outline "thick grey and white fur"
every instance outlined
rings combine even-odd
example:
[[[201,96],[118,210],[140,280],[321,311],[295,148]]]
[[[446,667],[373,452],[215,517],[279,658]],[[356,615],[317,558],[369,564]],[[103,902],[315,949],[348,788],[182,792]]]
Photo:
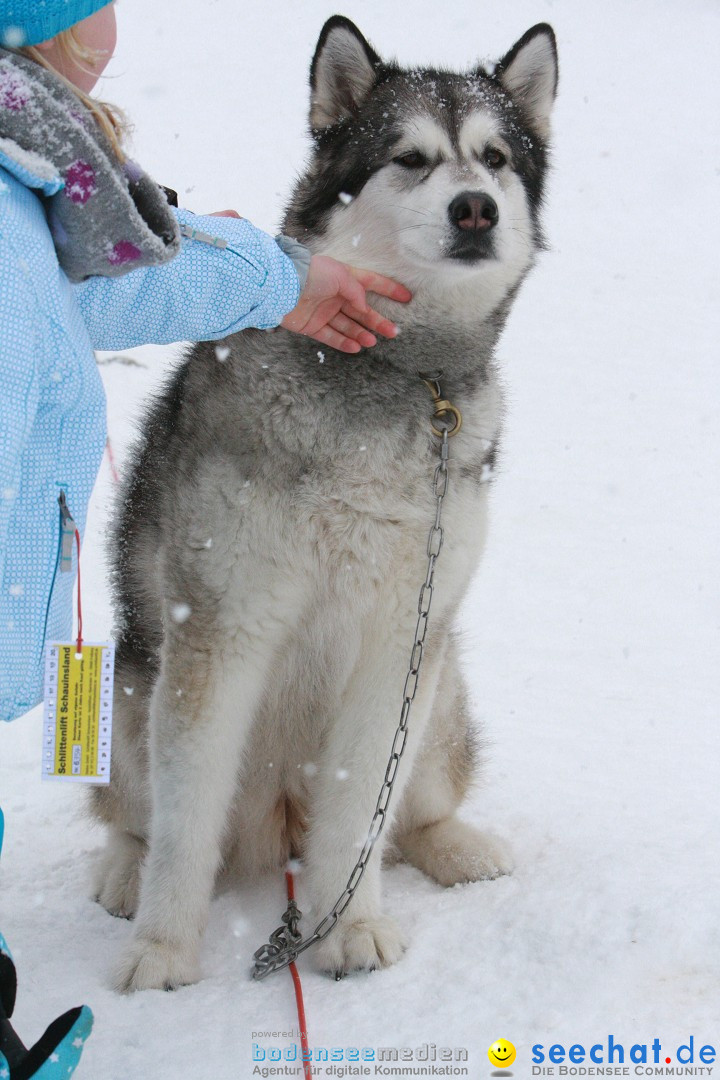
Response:
[[[381,59],[349,20],[334,16],[323,28],[311,69],[312,158],[294,193],[282,229],[320,253],[397,278],[414,292],[407,306],[373,297],[372,302],[400,325],[400,335],[352,358],[287,331],[245,331],[223,343],[195,345],[151,410],[124,494],[114,541],[118,630],[112,781],[93,793],[93,810],[110,828],[96,893],[109,912],[136,920],[115,984],[123,991],[188,984],[199,978],[199,953],[216,876],[221,869],[255,875],[302,857],[301,898],[318,921],[339,897],[367,834],[400,713],[435,507],[432,480],[439,444],[430,427],[432,400],[418,373],[442,369],[442,392],[463,414],[463,429],[451,442],[451,481],[444,508],[445,543],[439,559],[420,683],[387,827],[352,903],[315,955],[320,968],[336,974],[393,964],[407,943],[398,922],[382,911],[381,860],[404,859],[444,885],[495,877],[511,869],[504,846],[455,816],[478,765],[478,746],[469,719],[452,624],[484,547],[488,483],[497,454],[503,405],[493,353],[515,294],[543,244],[539,219],[557,71],[554,32],[544,23],[530,29],[490,73],[479,66],[464,74],[406,69]]]

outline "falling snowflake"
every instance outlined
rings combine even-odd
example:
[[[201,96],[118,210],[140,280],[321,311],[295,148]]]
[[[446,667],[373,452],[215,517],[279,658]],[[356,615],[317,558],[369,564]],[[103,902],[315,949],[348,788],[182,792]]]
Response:
[[[181,624],[187,621],[193,611],[187,603],[177,603],[172,606],[171,611],[171,616],[174,622]]]
[[[226,346],[215,346],[215,354],[217,359],[221,362],[225,362],[230,354],[230,348]]]
[[[349,205],[353,200],[353,196],[345,192],[340,192],[338,196],[339,200],[345,205]]]
[[[24,45],[26,37],[24,30],[17,26],[8,26],[3,33],[2,41],[3,45],[8,48],[19,48]],[[8,1076],[7,1072],[2,1072],[0,1076]]]

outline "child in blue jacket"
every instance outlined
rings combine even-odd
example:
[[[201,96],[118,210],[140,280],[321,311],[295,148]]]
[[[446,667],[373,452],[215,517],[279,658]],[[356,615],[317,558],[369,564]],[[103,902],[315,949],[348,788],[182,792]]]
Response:
[[[73,573],[58,573],[61,489],[80,532],[105,443],[104,396],[92,349],[122,349],[142,344],[220,338],[247,327],[269,328],[280,324],[350,353],[376,342],[372,331],[392,337],[395,327],[366,306],[365,288],[405,301],[411,294],[389,279],[315,255],[288,238],[273,239],[236,215],[200,217],[170,207],[162,190],[121,153],[113,111],[87,97],[116,44],[114,7],[105,0],[0,0],[0,303],[0,656],[0,719],[11,720],[39,702],[44,642],[70,638]]]

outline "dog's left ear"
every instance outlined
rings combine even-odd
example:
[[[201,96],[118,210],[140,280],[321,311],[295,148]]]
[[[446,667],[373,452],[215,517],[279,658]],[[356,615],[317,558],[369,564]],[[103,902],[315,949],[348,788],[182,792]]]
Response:
[[[320,131],[356,114],[360,105],[372,89],[382,62],[357,28],[350,20],[342,16],[333,16],[325,24],[321,32],[310,70],[311,94],[310,124],[313,131]]]
[[[495,75],[522,109],[529,122],[541,137],[547,138],[550,130],[550,115],[557,89],[558,73],[556,39],[552,29],[547,23],[540,23],[528,30],[523,36],[501,60],[495,70]]]

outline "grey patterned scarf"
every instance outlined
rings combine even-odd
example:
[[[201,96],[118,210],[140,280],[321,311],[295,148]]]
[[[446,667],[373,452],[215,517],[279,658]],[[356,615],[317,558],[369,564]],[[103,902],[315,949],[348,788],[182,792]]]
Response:
[[[166,263],[176,255],[180,246],[179,227],[161,188],[132,162],[119,163],[110,143],[87,108],[58,78],[29,59],[0,48],[0,162],[29,187],[38,188],[44,203],[60,265],[71,280],[78,281],[92,275],[119,276],[135,268]]]

